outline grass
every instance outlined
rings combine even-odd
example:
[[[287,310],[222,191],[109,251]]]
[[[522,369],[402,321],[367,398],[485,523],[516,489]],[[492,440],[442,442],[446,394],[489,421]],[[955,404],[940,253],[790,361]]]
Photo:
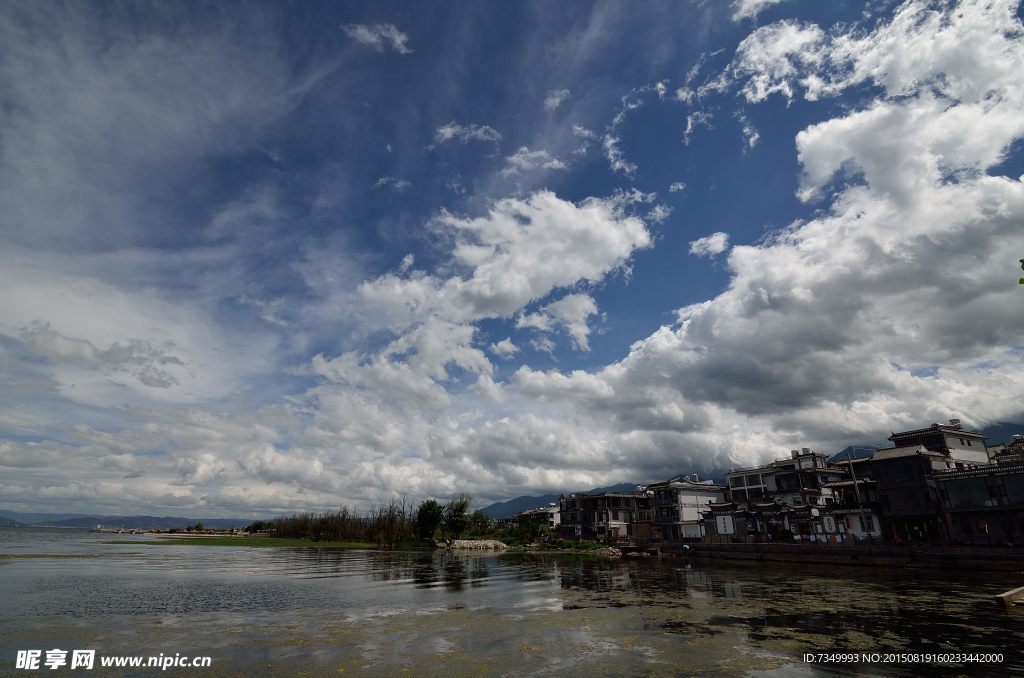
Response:
[[[109,544],[155,545],[185,545],[218,546],[266,547],[305,548],[336,548],[359,549],[375,549],[377,544],[365,542],[348,542],[334,541],[320,542],[304,539],[296,539],[268,537],[217,536],[205,537],[167,537],[145,540],[129,540],[107,541],[102,543]]]

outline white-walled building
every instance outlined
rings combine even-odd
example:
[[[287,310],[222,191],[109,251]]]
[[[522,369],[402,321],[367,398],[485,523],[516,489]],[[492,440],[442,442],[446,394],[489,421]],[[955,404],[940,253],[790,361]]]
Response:
[[[709,510],[709,504],[724,501],[726,487],[717,485],[710,481],[699,481],[696,476],[681,476],[669,480],[651,484],[646,488],[652,500],[653,521],[663,540],[670,541],[685,539],[698,539],[704,536],[704,516]]]

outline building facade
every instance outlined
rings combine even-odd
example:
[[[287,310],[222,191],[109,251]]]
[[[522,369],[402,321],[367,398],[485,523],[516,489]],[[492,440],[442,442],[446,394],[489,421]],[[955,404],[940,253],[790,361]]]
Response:
[[[952,541],[959,544],[980,545],[1024,545],[1024,463],[1008,464],[997,464],[993,463],[968,469],[954,469],[937,473],[934,477],[945,514],[946,528]]]
[[[593,494],[577,493],[561,496],[560,501],[560,534],[566,539],[581,539],[605,542],[623,543],[635,541],[636,537],[635,525],[644,525],[643,518],[648,517],[651,506],[649,497],[645,491],[640,490],[633,492],[608,492]]]
[[[647,487],[653,509],[653,520],[656,536],[662,541],[698,540],[705,535],[704,514],[708,512],[710,504],[724,501],[726,488],[709,481],[700,481],[694,476],[680,476],[672,479],[652,484]]]

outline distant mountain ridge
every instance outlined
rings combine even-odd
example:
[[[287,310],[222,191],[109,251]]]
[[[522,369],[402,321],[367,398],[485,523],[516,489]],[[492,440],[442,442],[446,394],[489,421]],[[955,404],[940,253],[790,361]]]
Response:
[[[537,496],[521,496],[507,501],[494,503],[479,510],[491,518],[506,518],[527,510],[546,506],[551,503],[558,504],[561,494],[550,494]],[[621,483],[611,486],[589,490],[587,493],[632,491],[637,487],[637,483]]]
[[[187,518],[168,516],[161,517],[140,515],[126,516],[71,514],[24,513],[9,511],[0,511],[0,525],[9,525],[14,524],[44,527],[94,528],[98,525],[111,528],[170,529],[181,529],[199,522],[205,527],[218,529],[243,528],[253,523],[255,519]]]

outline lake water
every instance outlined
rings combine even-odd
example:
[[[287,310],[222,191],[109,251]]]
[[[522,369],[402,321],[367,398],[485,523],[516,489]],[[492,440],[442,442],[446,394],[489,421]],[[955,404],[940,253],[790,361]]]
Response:
[[[502,675],[539,674],[578,675],[921,675],[1024,675],[1024,614],[998,609],[991,596],[1024,583],[1011,573],[990,575],[787,566],[687,566],[681,562],[626,559],[614,561],[576,557],[146,545],[130,542],[151,539],[55,529],[0,528],[0,675],[104,673],[99,666],[92,671],[15,670],[17,650],[96,650],[96,655],[210,656],[211,668],[167,671],[179,675]],[[804,653],[1001,653],[1003,663],[948,666],[906,663],[825,665],[804,663]],[[160,669],[144,667],[126,675],[156,675]],[[127,544],[103,544],[116,537]]]

